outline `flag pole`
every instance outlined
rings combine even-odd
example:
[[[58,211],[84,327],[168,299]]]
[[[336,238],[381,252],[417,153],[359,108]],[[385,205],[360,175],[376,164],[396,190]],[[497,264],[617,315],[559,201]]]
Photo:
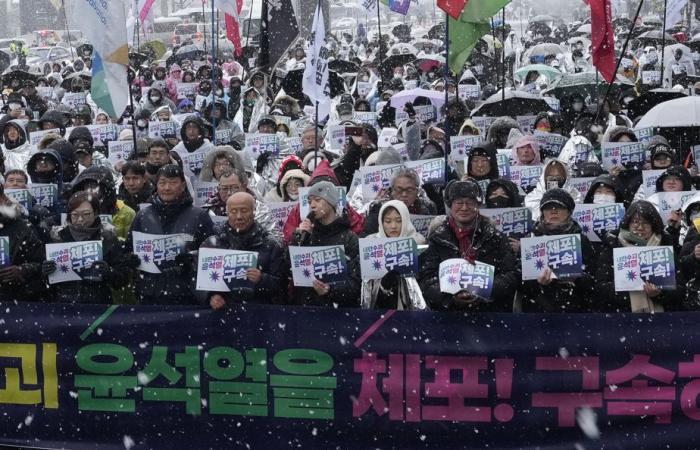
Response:
[[[666,40],[665,38],[666,30],[667,5],[667,0],[664,0],[663,22],[662,27],[662,43],[661,66],[661,88],[665,87],[664,84],[665,79],[664,78],[664,60]],[[671,82],[672,85],[672,79]],[[671,87],[673,86],[668,86]]]
[[[65,0],[61,0],[62,6],[63,6],[64,20],[69,47],[71,55],[71,59],[74,63],[75,61],[75,56],[73,52],[73,47],[71,42],[71,38],[68,24],[66,7],[65,6]]]
[[[502,98],[502,105],[505,105],[505,91],[506,85],[505,78],[506,80],[505,57],[505,43],[507,38],[505,35],[505,23],[506,25],[505,16],[505,5],[502,9],[502,30],[501,37],[502,35],[501,50],[501,68]]]
[[[450,147],[449,142],[450,142],[448,104],[449,91],[448,86],[448,81],[450,69],[449,66],[449,46],[450,42],[449,33],[449,15],[445,11],[445,47],[446,61],[444,71],[444,91],[445,95],[444,102],[444,114],[445,118],[444,134],[445,138],[444,147],[445,169],[445,184],[448,180],[448,168]]]
[[[318,135],[319,107],[319,102],[315,100],[315,121],[314,126],[315,130],[315,134],[314,157],[314,167],[316,167],[318,163],[318,146],[319,148],[318,139]]]
[[[380,68],[380,74],[383,87],[382,90],[386,90],[384,71],[383,42],[381,30],[380,5],[379,0],[376,0],[377,15],[378,23],[379,54]]]
[[[627,47],[633,31],[636,25],[644,0],[640,0],[640,1],[633,20],[632,25],[627,36],[624,44],[622,48],[620,56],[617,61],[615,70],[614,75],[616,78],[622,59],[626,52]],[[605,96],[602,102],[598,104],[595,120],[596,124],[599,117],[603,106],[606,103],[611,91],[613,84],[615,80],[613,78],[613,82],[608,84]],[[596,75],[598,72],[597,67],[596,69]]]
[[[215,0],[211,0],[211,17],[212,23],[211,27],[212,37],[212,68],[211,72],[212,78],[212,108],[211,112],[212,126],[212,140],[216,145],[216,119],[214,111],[216,107],[215,104],[217,84],[217,54],[215,30],[216,30],[215,23]],[[206,34],[204,40],[206,43]]]

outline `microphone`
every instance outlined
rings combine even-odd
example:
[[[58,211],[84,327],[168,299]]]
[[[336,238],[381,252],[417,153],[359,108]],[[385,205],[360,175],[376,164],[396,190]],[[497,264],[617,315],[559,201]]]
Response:
[[[305,230],[300,232],[300,244],[306,244],[310,238],[310,232],[309,232]],[[306,217],[309,221],[313,221],[314,215],[313,211],[309,211],[309,212]]]

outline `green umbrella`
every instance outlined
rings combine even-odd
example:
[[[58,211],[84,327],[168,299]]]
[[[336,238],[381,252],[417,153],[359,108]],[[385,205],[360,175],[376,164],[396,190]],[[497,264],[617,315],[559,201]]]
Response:
[[[547,65],[541,64],[533,64],[526,66],[522,67],[514,73],[515,78],[519,80],[526,78],[529,72],[537,72],[546,77],[550,82],[559,77],[563,74],[557,69],[553,67]]]
[[[583,72],[574,74],[566,74],[554,81],[548,89],[542,92],[542,95],[550,94],[559,99],[578,93],[584,97],[588,96],[595,97],[599,95],[605,95],[608,85],[603,76],[601,75],[596,76],[596,72]],[[613,87],[611,91],[612,98],[616,98],[617,94],[622,90],[634,87],[631,82],[618,74],[616,79],[613,83]]]

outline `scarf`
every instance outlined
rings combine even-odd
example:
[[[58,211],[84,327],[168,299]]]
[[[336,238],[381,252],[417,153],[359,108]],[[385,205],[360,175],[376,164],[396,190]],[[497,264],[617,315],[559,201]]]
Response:
[[[472,241],[474,233],[474,228],[461,228],[451,216],[448,220],[449,226],[454,233],[457,239],[461,257],[473,264],[476,258],[476,254],[472,246]]]
[[[101,225],[99,219],[90,227],[79,227],[72,224],[67,224],[68,229],[73,239],[77,242],[90,240],[94,236],[101,230]]]
[[[631,310],[634,313],[648,313],[663,312],[665,308],[660,304],[656,303],[646,295],[644,291],[629,291]],[[654,233],[649,240],[645,241],[627,230],[621,229],[618,238],[618,242],[624,247],[659,246],[662,237]]]
[[[160,221],[161,225],[165,226],[171,224],[180,213],[184,209],[192,204],[193,200],[187,189],[183,193],[180,198],[171,203],[164,203],[157,194],[157,192],[153,194],[151,203],[157,214]]]

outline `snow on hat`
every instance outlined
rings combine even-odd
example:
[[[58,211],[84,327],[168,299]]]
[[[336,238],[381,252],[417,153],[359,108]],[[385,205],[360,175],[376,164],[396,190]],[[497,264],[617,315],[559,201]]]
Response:
[[[321,198],[327,202],[335,209],[338,203],[339,199],[339,195],[337,187],[333,183],[326,181],[321,181],[311,186],[309,190],[308,196],[311,197],[313,196]]]
[[[555,188],[546,191],[543,195],[540,202],[540,210],[542,210],[549,205],[553,206],[556,205],[566,208],[570,213],[574,210],[575,206],[575,202],[571,196],[566,190],[559,188]]]

